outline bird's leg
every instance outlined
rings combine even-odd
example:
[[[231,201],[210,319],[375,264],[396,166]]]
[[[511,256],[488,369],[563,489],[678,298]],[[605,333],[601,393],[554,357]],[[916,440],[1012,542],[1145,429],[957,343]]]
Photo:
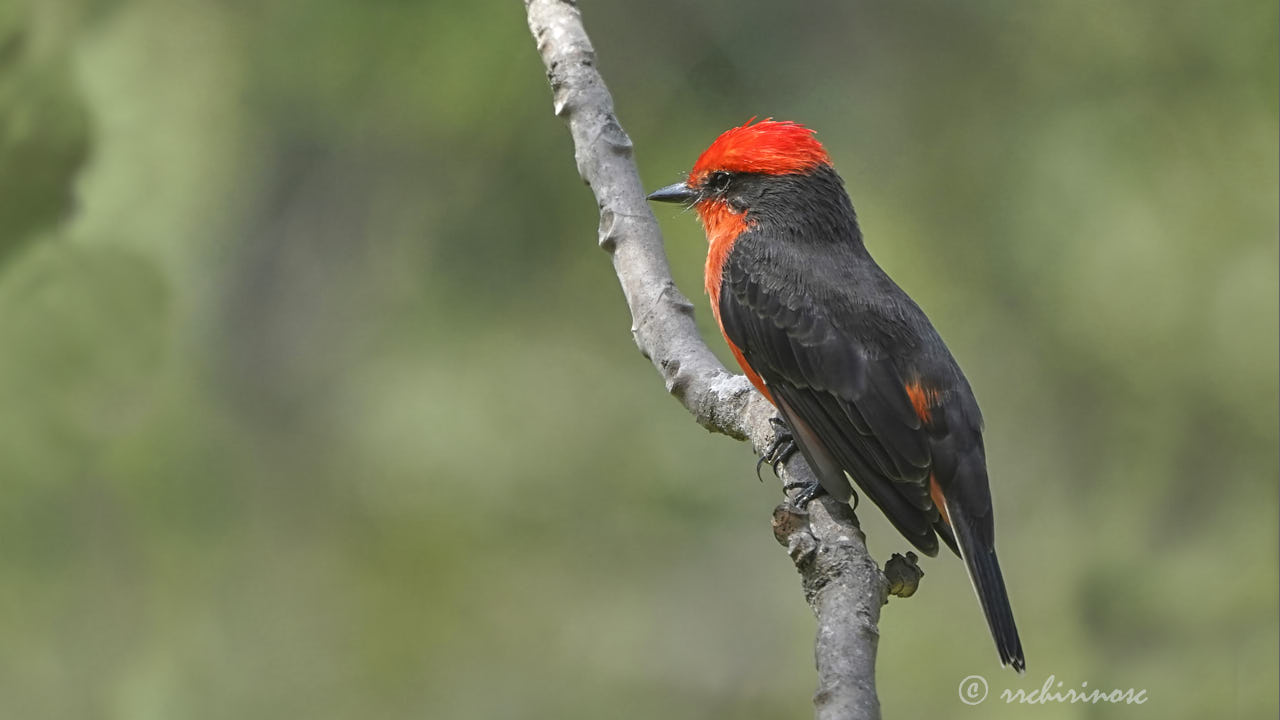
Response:
[[[762,454],[756,465],[756,471],[758,479],[763,482],[760,471],[764,464],[768,463],[777,475],[778,466],[798,450],[790,429],[781,418],[774,416],[769,419],[770,424],[774,427],[775,434],[774,439]]]
[[[790,428],[782,418],[774,416],[769,421],[775,432],[774,440],[762,455],[757,464],[756,468],[758,479],[761,466],[768,463],[777,475],[779,466],[799,449]],[[820,483],[816,478],[811,481],[804,481],[783,483],[784,492],[800,489],[793,501],[794,506],[803,510],[811,500],[824,491]]]

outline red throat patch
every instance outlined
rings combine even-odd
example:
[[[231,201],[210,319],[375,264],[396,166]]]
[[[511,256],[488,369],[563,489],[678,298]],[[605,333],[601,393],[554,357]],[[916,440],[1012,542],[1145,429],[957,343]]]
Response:
[[[709,245],[704,278],[705,288],[710,298],[712,313],[723,334],[723,324],[720,317],[720,295],[724,263],[737,237],[749,227],[745,214],[734,212],[724,201],[706,201],[695,206],[704,227]],[[734,357],[752,384],[772,403],[773,399],[762,379],[749,365],[741,350],[725,334],[725,339]]]
[[[719,325],[719,302],[723,265],[735,241],[749,226],[745,213],[734,212],[725,201],[717,200],[699,202],[695,207],[702,222],[709,245],[704,278],[705,288],[711,300],[712,311]]]

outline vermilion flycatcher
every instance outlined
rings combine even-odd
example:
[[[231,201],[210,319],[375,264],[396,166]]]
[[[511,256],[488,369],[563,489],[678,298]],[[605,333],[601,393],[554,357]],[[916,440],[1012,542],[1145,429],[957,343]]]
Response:
[[[849,476],[914,546],[931,557],[938,552],[938,536],[964,560],[1003,664],[1024,670],[1025,660],[994,547],[994,523],[982,435],[983,419],[966,377],[923,311],[873,260],[864,244],[852,204],[824,148],[807,128],[795,123],[766,121],[727,130],[700,156],[686,180],[653,192],[651,200],[692,204],[704,226],[709,244],[704,281],[715,317],[735,358],[757,389],[775,405],[819,483],[801,493],[804,502],[821,488],[845,502],[853,497]]]

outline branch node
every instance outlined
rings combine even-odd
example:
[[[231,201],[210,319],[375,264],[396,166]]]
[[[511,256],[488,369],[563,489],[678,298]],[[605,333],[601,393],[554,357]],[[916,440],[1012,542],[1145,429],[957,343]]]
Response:
[[[777,505],[773,512],[771,522],[775,538],[782,546],[788,546],[792,537],[808,528],[808,516],[804,511],[787,502]]]
[[[613,210],[602,204],[600,208],[599,236],[598,245],[611,255],[616,251],[619,234],[617,230],[617,219]]]
[[[920,581],[925,574],[918,564],[918,557],[914,552],[908,551],[905,556],[895,552],[884,566],[884,574],[888,584],[888,595],[904,598],[911,597],[919,587]]]
[[[812,535],[806,532],[800,532],[792,535],[787,544],[788,555],[796,566],[800,567],[810,562],[819,551],[819,545]]]

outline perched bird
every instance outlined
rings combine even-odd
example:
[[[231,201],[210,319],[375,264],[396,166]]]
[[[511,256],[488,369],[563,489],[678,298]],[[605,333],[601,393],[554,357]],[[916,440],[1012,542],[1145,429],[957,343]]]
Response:
[[[848,477],[872,500],[912,545],[929,556],[937,555],[939,537],[964,561],[1002,662],[1022,672],[1026,664],[995,550],[993,513],[982,437],[983,420],[968,380],[923,311],[874,261],[865,246],[851,202],[827,154],[810,129],[795,123],[768,120],[733,128],[720,135],[698,159],[686,180],[651,193],[649,200],[690,204],[700,217],[709,245],[704,278],[713,313],[732,353],[752,383],[776,407],[819,483],[801,492],[805,502],[821,489],[841,500],[855,499]]]

